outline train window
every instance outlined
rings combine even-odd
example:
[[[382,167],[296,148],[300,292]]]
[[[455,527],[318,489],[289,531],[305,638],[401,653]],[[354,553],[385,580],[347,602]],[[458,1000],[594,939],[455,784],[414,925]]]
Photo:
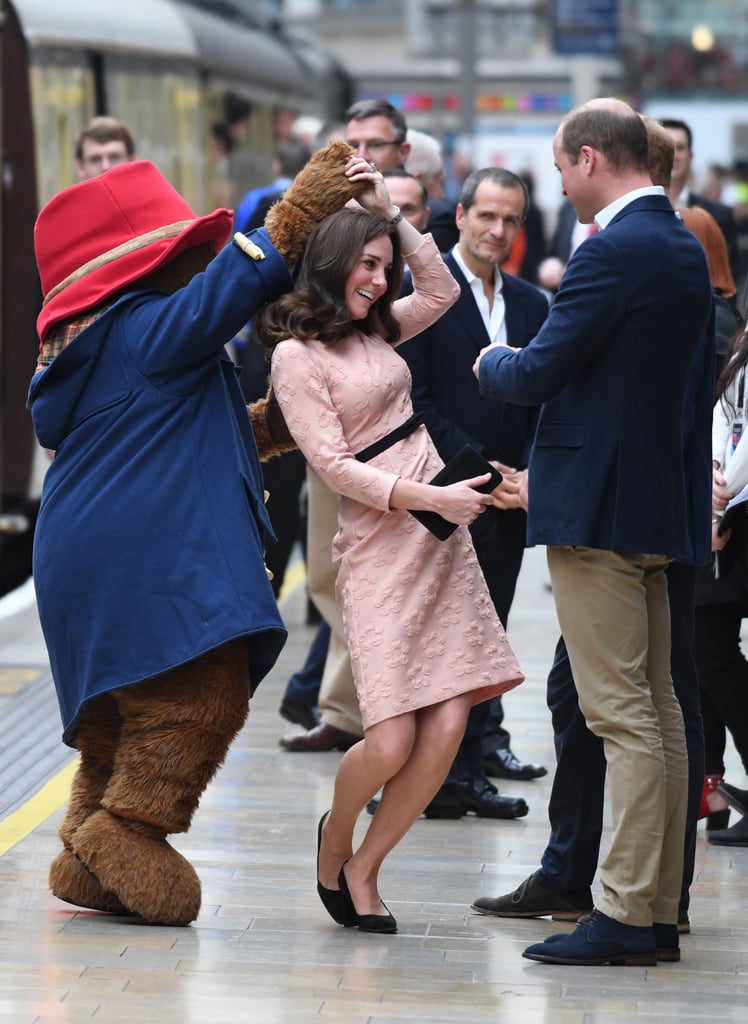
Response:
[[[40,207],[62,188],[77,180],[74,156],[75,140],[78,131],[95,114],[95,88],[94,75],[83,55],[70,52],[59,53],[39,51],[30,70],[32,105],[34,113],[34,134],[37,168],[37,198]]]
[[[104,89],[109,113],[127,124],[135,142],[137,156],[152,161],[199,214],[206,208],[205,179],[206,150],[203,141],[205,137],[205,116],[197,71],[180,63],[161,61],[157,64],[146,60],[105,55],[102,64]]]

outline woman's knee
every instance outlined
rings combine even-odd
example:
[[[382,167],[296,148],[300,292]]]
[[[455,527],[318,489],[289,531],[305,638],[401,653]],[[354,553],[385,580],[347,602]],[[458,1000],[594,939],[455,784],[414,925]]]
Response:
[[[471,705],[470,694],[465,694],[423,709],[419,721],[419,740],[432,745],[435,751],[452,749],[457,747],[463,738]]]
[[[405,715],[379,723],[366,731],[364,748],[365,756],[377,762],[381,769],[391,778],[406,763],[412,752],[416,735],[414,715]]]

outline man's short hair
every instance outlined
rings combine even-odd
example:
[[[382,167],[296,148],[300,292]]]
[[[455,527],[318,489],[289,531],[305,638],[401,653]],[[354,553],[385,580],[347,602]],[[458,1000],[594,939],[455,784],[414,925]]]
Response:
[[[302,140],[291,136],[281,144],[276,153],[277,166],[283,176],[293,179],[303,168],[311,157],[311,148]]]
[[[647,131],[648,141],[648,163],[649,171],[653,184],[661,186],[669,191],[675,151],[675,144],[670,134],[660,123],[645,115],[640,115]]]
[[[472,172],[466,177],[462,185],[459,197],[459,202],[464,211],[468,211],[475,201],[477,189],[482,182],[488,180],[501,188],[518,189],[523,193],[523,208],[522,219],[524,223],[530,204],[530,195],[525,181],[517,174],[503,167],[486,167]]]
[[[663,118],[658,121],[663,128],[683,131],[686,135],[689,152],[692,149],[692,145],[693,139],[692,132],[688,124],[684,121],[680,119],[670,118]]]
[[[405,167],[412,174],[420,176],[426,181],[430,182],[443,172],[442,148],[440,142],[432,135],[413,129],[408,129],[406,139],[410,146],[410,150],[405,160]]]
[[[641,171],[648,171],[648,141],[646,128],[639,114],[627,105],[619,104],[615,107],[596,105],[584,105],[570,113],[563,121],[561,144],[572,165],[576,165],[582,146],[589,146],[602,153],[611,167],[620,170],[633,167]]]
[[[349,107],[345,115],[346,124],[353,120],[357,121],[376,116],[382,116],[388,118],[392,125],[395,143],[402,143],[406,141],[407,125],[404,115],[388,101],[383,99],[364,99],[356,102]]]
[[[428,206],[429,198],[427,190],[423,180],[401,167],[392,169],[382,172],[382,175],[385,180],[389,178],[403,178],[413,180],[418,186],[424,208]]]
[[[135,147],[131,134],[125,125],[115,118],[107,116],[98,116],[93,118],[85,128],[77,135],[75,146],[75,158],[80,162],[83,158],[83,146],[85,141],[91,141],[101,144],[118,141],[124,144],[129,160],[135,155]]]

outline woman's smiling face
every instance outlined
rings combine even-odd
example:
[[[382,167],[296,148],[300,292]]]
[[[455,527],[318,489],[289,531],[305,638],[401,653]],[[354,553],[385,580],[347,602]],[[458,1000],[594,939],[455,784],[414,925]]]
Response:
[[[346,282],[345,291],[346,306],[353,321],[363,320],[368,314],[372,306],[387,290],[387,275],[392,266],[393,254],[392,244],[388,235],[383,234],[366,243]]]

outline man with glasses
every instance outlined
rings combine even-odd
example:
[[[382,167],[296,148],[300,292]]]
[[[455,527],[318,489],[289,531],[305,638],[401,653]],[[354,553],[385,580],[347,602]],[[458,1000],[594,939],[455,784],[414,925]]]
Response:
[[[406,141],[407,125],[403,114],[385,99],[369,99],[356,102],[348,110],[345,116],[346,128],[346,140],[352,148],[383,172],[403,166],[410,151],[410,144]]]
[[[135,159],[135,148],[131,134],[124,124],[112,117],[100,116],[92,119],[76,140],[75,157],[79,180],[88,180],[96,177],[112,167]]]

